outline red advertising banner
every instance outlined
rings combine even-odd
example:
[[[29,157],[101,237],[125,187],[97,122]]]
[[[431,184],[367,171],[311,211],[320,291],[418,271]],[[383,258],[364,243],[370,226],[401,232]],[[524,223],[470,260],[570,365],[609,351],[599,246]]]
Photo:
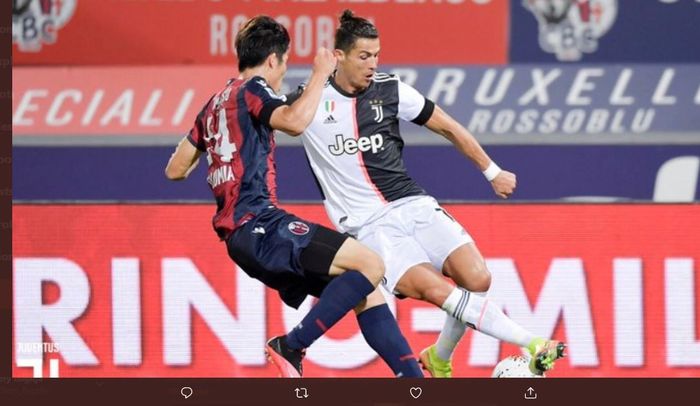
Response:
[[[379,28],[383,45],[382,56],[383,63],[468,63],[501,64],[506,62],[509,13],[508,0],[243,0],[232,1],[204,0],[175,1],[145,0],[140,1],[120,0],[89,1],[83,0],[38,1],[13,1],[13,62],[17,65],[58,65],[177,64],[186,63],[235,65],[234,38],[241,24],[251,17],[261,14],[271,15],[287,27],[292,38],[290,63],[310,63],[318,46],[331,47],[338,17],[344,8],[351,8],[358,15],[372,19]]]
[[[265,362],[263,346],[267,337],[283,333],[294,326],[311,302],[304,303],[301,313],[285,307],[276,295],[235,267],[209,225],[214,205],[15,205],[13,211],[13,376],[110,377],[275,377],[275,369]],[[447,210],[473,234],[494,276],[489,296],[516,321],[536,333],[567,340],[569,357],[559,362],[550,377],[700,377],[700,266],[700,205],[446,205]],[[304,374],[309,377],[389,377],[391,372],[364,343],[353,316],[346,317],[308,350]],[[495,363],[520,350],[470,330],[459,345],[454,359],[456,377],[488,377]],[[445,313],[418,300],[390,300],[401,328],[416,353],[436,340]],[[293,205],[285,208],[305,218],[328,224],[321,205]]]
[[[33,135],[48,136],[60,134],[77,135],[94,137],[127,134],[172,135],[185,134],[191,127],[197,114],[212,95],[225,86],[227,79],[237,76],[237,70],[223,66],[177,67],[158,67],[24,68],[13,70],[13,135]]]

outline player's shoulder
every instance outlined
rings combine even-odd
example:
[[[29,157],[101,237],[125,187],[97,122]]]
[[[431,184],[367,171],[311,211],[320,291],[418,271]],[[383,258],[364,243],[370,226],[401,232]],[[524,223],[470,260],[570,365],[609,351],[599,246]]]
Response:
[[[287,98],[283,95],[280,95],[275,92],[264,78],[260,76],[255,76],[244,82],[242,88],[246,90],[258,95],[263,96],[268,96],[274,99],[278,99],[283,101]]]
[[[378,92],[381,94],[393,94],[398,91],[401,81],[398,75],[381,72],[375,72],[375,73],[372,79],[372,84],[371,86],[374,90],[374,92]]]
[[[253,76],[243,82],[243,86],[247,88],[251,88],[270,87],[266,79],[260,76]]]
[[[400,79],[398,75],[380,72],[376,72],[372,79],[372,83],[369,90],[364,97],[368,97],[373,98],[378,97],[386,101],[390,100],[394,100],[400,91]]]
[[[375,73],[372,79],[375,83],[384,83],[399,82],[400,80],[399,76],[398,75],[382,72],[375,72]]]
[[[258,92],[266,91],[266,89],[272,90],[270,86],[266,80],[262,77],[258,76],[255,76],[249,79],[242,82],[241,88],[251,92],[257,93]]]

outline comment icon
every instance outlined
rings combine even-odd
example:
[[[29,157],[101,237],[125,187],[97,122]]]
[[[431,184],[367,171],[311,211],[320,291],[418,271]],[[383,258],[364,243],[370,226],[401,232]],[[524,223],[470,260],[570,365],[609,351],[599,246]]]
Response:
[[[193,391],[191,387],[182,387],[181,390],[181,395],[186,399],[188,399],[193,393]]]

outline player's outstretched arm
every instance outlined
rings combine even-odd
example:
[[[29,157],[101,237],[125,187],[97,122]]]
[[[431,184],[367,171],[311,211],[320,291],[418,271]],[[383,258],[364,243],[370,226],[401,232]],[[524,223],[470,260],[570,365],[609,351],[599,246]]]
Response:
[[[311,122],[315,114],[320,101],[325,82],[335,69],[336,62],[336,58],[332,52],[324,48],[319,48],[315,57],[313,67],[312,74],[304,91],[300,97],[289,106],[284,105],[276,108],[270,117],[270,126],[275,129],[283,131],[289,135],[296,136],[302,133]]]
[[[497,196],[506,200],[513,193],[516,187],[516,178],[515,174],[501,169],[494,163],[480,145],[474,136],[464,127],[436,105],[432,115],[425,125],[425,126],[444,137],[454,144],[456,148],[473,162],[490,182]]]
[[[185,180],[198,164],[201,151],[198,150],[184,137],[178,145],[175,151],[171,156],[165,170],[166,177],[171,180]]]

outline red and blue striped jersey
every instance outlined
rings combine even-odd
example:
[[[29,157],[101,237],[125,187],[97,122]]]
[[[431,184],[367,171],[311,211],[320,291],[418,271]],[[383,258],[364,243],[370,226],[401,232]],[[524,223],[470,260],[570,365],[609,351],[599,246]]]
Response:
[[[207,154],[208,168],[207,180],[217,202],[217,211],[212,220],[213,226],[220,238],[224,240],[238,227],[255,216],[266,207],[277,206],[274,152],[275,145],[273,131],[269,122],[272,112],[284,103],[285,96],[278,96],[269,86],[263,78],[257,76],[247,80],[231,79],[221,91],[212,96],[198,115],[187,138],[197,149]]]

